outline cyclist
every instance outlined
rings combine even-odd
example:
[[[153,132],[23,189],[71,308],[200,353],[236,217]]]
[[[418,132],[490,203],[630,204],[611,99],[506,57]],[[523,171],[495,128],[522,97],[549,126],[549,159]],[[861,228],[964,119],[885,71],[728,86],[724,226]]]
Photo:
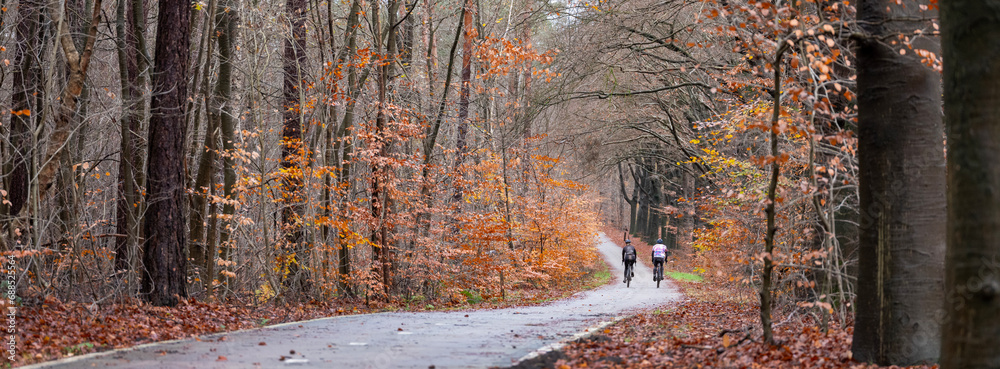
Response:
[[[625,266],[625,275],[623,281],[624,284],[627,280],[627,279],[634,276],[634,270],[633,272],[634,265],[637,259],[637,255],[635,247],[631,245],[631,240],[625,240],[626,244],[622,250],[622,261]]]
[[[654,275],[654,280],[662,280],[662,275],[663,265],[666,260],[667,256],[667,247],[663,243],[662,239],[657,239],[655,244],[652,248],[652,259],[654,267],[654,271],[660,271]]]

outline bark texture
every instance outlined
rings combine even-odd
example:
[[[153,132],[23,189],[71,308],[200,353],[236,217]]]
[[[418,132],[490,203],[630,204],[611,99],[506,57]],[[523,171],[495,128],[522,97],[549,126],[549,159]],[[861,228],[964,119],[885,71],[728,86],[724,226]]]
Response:
[[[176,305],[180,298],[187,297],[186,282],[186,260],[184,254],[186,243],[185,215],[182,207],[186,199],[184,185],[184,139],[186,135],[185,108],[187,97],[187,80],[184,76],[188,63],[189,45],[188,30],[190,22],[189,2],[181,0],[164,0],[159,3],[154,73],[152,78],[154,91],[151,103],[152,114],[149,123],[148,187],[146,201],[148,205],[143,231],[147,237],[144,247],[143,263],[145,268],[140,292],[143,298],[155,305],[166,306]]]
[[[29,169],[32,165],[32,153],[33,141],[32,132],[35,128],[40,99],[44,94],[41,84],[42,70],[34,55],[41,55],[43,47],[42,41],[44,14],[44,6],[39,0],[18,2],[19,19],[15,31],[17,43],[13,63],[16,67],[12,72],[14,90],[11,99],[11,108],[16,114],[11,115],[9,132],[12,149],[5,165],[4,172],[10,175],[4,175],[7,198],[10,203],[6,213],[12,216],[17,216],[27,203],[30,179]]]
[[[966,368],[1000,368],[1000,352],[997,348],[997,339],[1000,335],[1000,215],[1000,170],[997,163],[1000,158],[1000,75],[1000,49],[996,46],[1000,37],[1000,1],[968,0],[953,0],[941,3],[941,15],[943,54],[946,61],[962,61],[944,64],[944,103],[948,137],[948,219],[947,224],[946,289],[945,322],[942,330],[941,367],[945,369]]]
[[[304,293],[309,287],[309,279],[305,251],[301,249],[302,233],[300,221],[302,215],[301,194],[302,188],[301,169],[304,159],[302,152],[302,138],[301,83],[306,60],[305,48],[306,44],[306,2],[302,0],[287,0],[286,11],[290,19],[291,37],[286,41],[283,60],[284,76],[283,94],[285,107],[283,111],[282,150],[281,167],[285,172],[282,178],[283,193],[282,224],[289,260],[285,260],[289,272],[285,285]]]
[[[929,16],[919,13],[917,1],[904,1],[901,6],[887,0],[867,0],[859,2],[859,17],[867,35],[858,48],[859,144],[860,219],[859,282],[856,309],[856,324],[852,349],[855,360],[886,365],[907,365],[936,361],[939,355],[939,322],[936,316],[943,294],[943,268],[945,237],[945,168],[941,111],[940,74],[926,66],[909,49],[901,56],[900,45],[888,43],[899,33],[910,35],[929,24],[900,19],[905,16]],[[917,37],[913,46],[937,51],[937,40]]]
[[[139,109],[145,105],[136,103],[143,99],[141,89],[145,79],[140,79],[139,56],[137,50],[137,38],[140,34],[135,31],[144,28],[134,26],[136,22],[143,20],[135,18],[131,8],[134,1],[119,1],[117,8],[117,21],[119,70],[121,81],[121,91],[122,101],[126,104],[123,108],[119,123],[121,136],[118,181],[118,195],[116,213],[116,233],[125,237],[116,237],[115,270],[127,270],[131,268],[133,251],[138,237],[139,204],[141,196],[138,187],[136,172],[141,167],[138,153],[140,121],[143,114]],[[142,6],[141,1],[138,6]]]

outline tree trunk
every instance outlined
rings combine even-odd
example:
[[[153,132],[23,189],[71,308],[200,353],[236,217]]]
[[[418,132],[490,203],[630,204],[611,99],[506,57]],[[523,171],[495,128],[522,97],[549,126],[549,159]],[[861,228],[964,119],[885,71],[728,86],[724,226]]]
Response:
[[[215,171],[219,121],[219,115],[208,112],[203,141],[199,144],[194,137],[201,122],[200,113],[201,101],[210,111],[210,103],[209,83],[212,70],[212,60],[214,52],[213,36],[217,35],[218,11],[215,0],[211,0],[206,10],[203,25],[203,35],[196,60],[197,65],[193,66],[192,72],[195,76],[191,79],[193,87],[189,92],[193,98],[188,101],[187,118],[194,122],[194,131],[190,140],[190,159],[197,158],[196,176],[191,187],[188,254],[201,278],[209,277],[204,272],[208,265],[206,237],[208,198],[212,191],[209,187]],[[193,161],[191,167],[195,167]]]
[[[678,248],[690,251],[692,250],[693,235],[695,226],[695,213],[696,209],[694,199],[696,192],[696,179],[693,171],[695,170],[694,165],[688,164],[681,172],[682,186],[681,193],[685,201],[679,207],[681,212],[679,222],[678,243]]]
[[[10,203],[1,205],[6,207],[6,214],[17,216],[28,201],[30,177],[29,173],[32,166],[32,133],[35,129],[40,108],[33,103],[34,97],[43,93],[41,85],[41,66],[35,63],[35,55],[42,55],[42,25],[45,18],[44,6],[40,1],[20,1],[18,7],[19,18],[16,30],[16,45],[13,63],[15,67],[12,72],[13,78],[13,92],[11,98],[11,106],[13,113],[10,120],[9,136],[12,149],[4,168],[5,189],[7,189],[7,198]]]
[[[392,74],[396,56],[396,13],[398,9],[398,1],[390,0],[387,5],[388,15],[386,22],[388,35],[383,45],[380,20],[380,11],[378,2],[372,2],[372,28],[375,32],[375,54],[380,54],[385,46],[385,57],[389,61],[379,66],[378,79],[378,102],[375,123],[375,134],[374,143],[378,150],[378,157],[387,157],[391,143],[387,134],[388,84]],[[374,242],[373,259],[374,265],[381,280],[384,293],[387,297],[392,289],[392,278],[391,273],[393,262],[389,250],[390,244],[388,234],[390,228],[389,211],[391,207],[391,199],[386,187],[388,181],[385,180],[392,168],[376,162],[373,166],[373,173],[371,181],[371,210],[374,223],[369,239]]]
[[[303,193],[301,167],[305,159],[303,155],[302,128],[301,83],[304,76],[302,72],[305,62],[306,30],[305,26],[306,4],[305,0],[287,0],[286,5],[286,12],[290,19],[291,34],[285,45],[283,64],[284,72],[283,93],[284,99],[281,166],[283,170],[281,195],[282,212],[282,231],[284,235],[287,259],[284,260],[289,271],[284,284],[297,292],[307,293],[309,289],[309,276],[306,250],[302,249],[302,229],[301,225]]]
[[[85,39],[83,51],[79,52],[73,41],[69,29],[69,23],[66,19],[65,3],[61,13],[63,18],[60,22],[58,40],[65,56],[68,73],[66,86],[60,96],[61,105],[57,111],[55,128],[49,138],[48,146],[38,174],[39,196],[43,196],[54,180],[62,161],[59,155],[60,151],[65,147],[72,130],[71,124],[75,115],[79,98],[84,88],[87,72],[93,51],[100,15],[101,0],[95,0],[94,4],[92,20]]]
[[[620,192],[622,197],[627,204],[629,204],[630,210],[629,222],[628,229],[631,232],[635,224],[634,223],[637,201],[637,192],[635,188],[633,190],[633,196],[629,198],[625,185],[625,181],[621,166],[621,162],[618,165]]]
[[[431,182],[430,175],[433,151],[436,145],[436,140],[444,119],[444,115],[447,102],[447,97],[450,89],[457,47],[459,41],[463,32],[463,26],[465,16],[459,17],[459,23],[456,27],[456,32],[451,45],[442,95],[440,99],[434,121],[426,132],[426,136],[423,141],[423,156],[421,193],[425,203],[424,205],[428,210],[423,216],[421,223],[424,228],[421,233],[426,236],[429,228],[430,217],[429,210],[432,206],[433,198],[431,191]],[[468,9],[463,7],[463,13]]]
[[[151,114],[148,140],[149,148],[147,173],[148,185],[146,201],[148,205],[144,227],[147,238],[144,248],[143,262],[146,270],[142,278],[141,293],[144,299],[155,305],[172,306],[187,296],[186,281],[186,260],[184,254],[186,243],[185,217],[183,206],[185,199],[184,172],[185,106],[187,98],[187,81],[184,74],[187,69],[189,49],[188,31],[190,20],[189,2],[178,0],[162,0],[159,4],[153,83],[154,91],[151,104]]]
[[[344,116],[335,136],[334,152],[335,158],[334,162],[338,170],[338,177],[340,193],[344,196],[350,196],[353,183],[351,172],[353,157],[353,140],[352,135],[355,105],[367,75],[365,74],[359,78],[355,59],[357,51],[357,33],[360,23],[361,4],[360,0],[353,0],[347,19],[344,52],[338,56],[338,65],[347,65],[347,89],[348,93]],[[348,243],[349,229],[338,229],[338,260],[339,290],[348,296],[353,296],[354,292],[348,279],[352,272],[351,265],[351,247]]]
[[[424,39],[426,47],[425,63],[428,87],[428,96],[435,97],[435,89],[438,77],[438,54],[436,40],[433,23],[434,21],[434,0],[424,0],[425,8],[423,23],[424,23]],[[433,102],[433,99],[428,100]]]
[[[201,151],[193,190],[190,213],[189,226],[190,238],[188,248],[189,256],[195,268],[200,269],[199,273],[206,268],[210,259],[207,255],[208,246],[205,242],[207,218],[208,197],[212,190],[209,186],[215,171],[217,131],[219,123],[219,114],[214,114],[209,117],[205,135],[204,146]],[[206,274],[200,278],[209,278]]]
[[[769,135],[771,170],[767,193],[767,199],[765,211],[766,217],[766,225],[765,244],[763,256],[763,267],[759,294],[760,300],[760,313],[764,342],[773,345],[775,342],[772,329],[772,295],[771,295],[773,264],[773,253],[777,228],[776,223],[776,210],[777,188],[780,177],[780,169],[778,141],[780,132],[779,119],[780,119],[782,88],[781,69],[783,54],[787,49],[788,44],[782,43],[776,52],[773,64],[775,68],[773,83],[773,91],[772,98],[773,102],[770,126],[768,130]],[[686,170],[685,175],[691,176]],[[689,199],[685,199],[689,202],[694,203]]]
[[[119,18],[125,17],[125,25],[119,25],[121,35],[119,47],[124,50],[124,55],[120,50],[119,58],[125,57],[119,64],[122,68],[120,74],[122,78],[122,100],[129,105],[124,107],[121,119],[121,151],[119,163],[119,195],[117,207],[116,228],[118,234],[127,235],[116,239],[115,270],[127,270],[137,263],[142,228],[141,223],[144,206],[141,191],[143,183],[141,171],[143,164],[140,138],[142,122],[145,118],[146,99],[143,93],[146,84],[148,63],[144,32],[146,28],[144,2],[140,0],[119,0]]]
[[[943,264],[945,244],[945,171],[939,73],[921,63],[920,57],[903,47],[906,55],[901,55],[900,45],[890,46],[884,42],[899,35],[912,35],[924,25],[924,34],[931,34],[929,24],[912,21],[912,17],[926,17],[934,14],[919,13],[917,1],[905,1],[900,5],[888,0],[867,0],[859,3],[859,22],[867,34],[858,49],[858,90],[859,104],[858,133],[859,191],[861,208],[858,288],[856,320],[852,350],[856,360],[884,365],[908,365],[935,362],[939,355],[939,321],[935,315],[943,297]],[[913,47],[937,51],[937,40],[918,36]]]
[[[118,195],[116,213],[116,232],[125,237],[116,237],[115,269],[121,271],[131,269],[132,262],[130,257],[133,253],[138,232],[135,227],[139,219],[138,206],[140,195],[137,189],[135,172],[139,167],[137,163],[139,120],[135,102],[142,99],[139,82],[138,54],[136,49],[135,28],[131,25],[137,21],[130,10],[130,1],[120,0],[117,6],[117,20],[116,25],[121,98],[124,104],[120,121],[120,145],[119,168],[117,185]]]
[[[463,12],[463,50],[461,76],[461,84],[459,96],[458,127],[456,141],[456,155],[453,169],[456,174],[456,180],[452,202],[460,210],[463,189],[461,167],[465,157],[469,151],[467,142],[468,128],[469,99],[471,84],[471,61],[473,52],[472,41],[475,29],[472,19],[473,15],[473,5],[472,0],[465,0]]]
[[[215,92],[212,109],[219,115],[222,144],[225,154],[223,158],[223,195],[227,202],[222,206],[223,221],[220,227],[218,243],[218,258],[222,260],[228,260],[230,255],[230,227],[232,226],[236,208],[232,201],[236,199],[234,190],[236,181],[235,140],[235,113],[232,101],[232,85],[234,40],[236,36],[237,10],[233,6],[235,0],[224,0],[222,7],[228,10],[217,13],[220,32],[217,40],[219,49],[219,74]],[[211,286],[217,273],[213,264],[209,282]],[[209,261],[213,263],[216,253],[211,251]],[[220,276],[220,281],[228,281],[228,277]]]
[[[1000,135],[1000,72],[998,64],[1000,49],[988,45],[1000,38],[1000,25],[996,17],[1000,12],[1000,2],[979,0],[954,0],[941,3],[941,22],[944,61],[958,61],[944,63],[944,109],[947,123],[948,213],[947,227],[946,296],[945,312],[948,318],[943,322],[940,366],[945,369],[1000,367],[1000,352],[997,348],[997,339],[1000,335],[1000,217],[1000,169],[996,164],[1000,157],[1000,147],[997,140]]]

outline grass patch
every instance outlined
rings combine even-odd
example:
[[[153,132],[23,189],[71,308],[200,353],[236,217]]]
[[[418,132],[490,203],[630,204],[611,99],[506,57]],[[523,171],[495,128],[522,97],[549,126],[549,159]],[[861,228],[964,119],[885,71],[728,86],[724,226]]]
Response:
[[[612,276],[608,267],[605,263],[601,263],[597,270],[592,273],[585,289],[591,289],[602,286],[606,284],[611,280]]]
[[[478,291],[466,289],[459,292],[466,297],[467,303],[472,304],[477,304],[483,301],[483,297]]]
[[[672,271],[665,271],[664,274],[668,277],[675,280],[683,282],[693,282],[698,283],[703,281],[704,279],[702,276],[694,274]]]

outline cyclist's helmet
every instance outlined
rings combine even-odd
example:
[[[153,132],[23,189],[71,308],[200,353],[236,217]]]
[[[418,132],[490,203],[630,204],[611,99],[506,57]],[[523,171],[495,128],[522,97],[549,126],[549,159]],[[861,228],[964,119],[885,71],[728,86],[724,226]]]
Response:
[[[629,244],[632,242],[630,241],[632,240],[628,239],[624,241],[627,243],[625,244]]]
[[[662,239],[657,239],[656,242],[657,244],[661,244],[663,243]]]

